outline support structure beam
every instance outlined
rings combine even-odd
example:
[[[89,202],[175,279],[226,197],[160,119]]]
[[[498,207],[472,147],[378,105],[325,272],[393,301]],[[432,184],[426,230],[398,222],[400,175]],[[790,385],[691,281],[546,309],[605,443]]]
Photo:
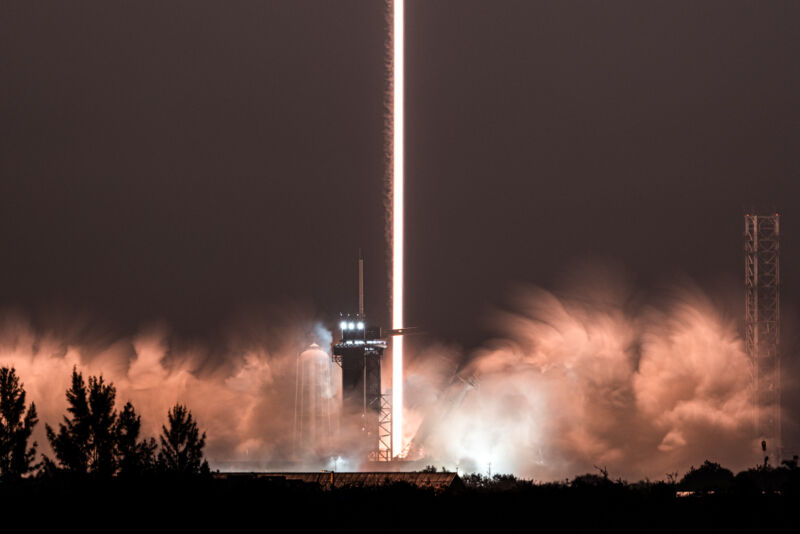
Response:
[[[774,465],[779,465],[782,453],[781,418],[780,306],[780,217],[778,213],[759,215],[748,213],[745,217],[745,345],[752,364],[755,411],[755,428],[758,439],[764,443],[762,447],[764,454],[770,457]]]

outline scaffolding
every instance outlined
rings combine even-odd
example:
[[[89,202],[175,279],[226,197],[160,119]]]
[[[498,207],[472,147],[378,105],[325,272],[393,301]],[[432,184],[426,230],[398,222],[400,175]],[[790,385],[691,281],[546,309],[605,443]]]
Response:
[[[370,461],[377,462],[388,462],[392,460],[392,404],[390,395],[384,394],[380,398],[380,408],[378,424],[378,448],[370,453]]]
[[[780,335],[780,269],[779,214],[758,215],[747,213],[745,218],[745,342],[747,353],[751,360],[755,409],[755,428],[763,453],[779,464],[781,460],[781,384],[779,339]]]

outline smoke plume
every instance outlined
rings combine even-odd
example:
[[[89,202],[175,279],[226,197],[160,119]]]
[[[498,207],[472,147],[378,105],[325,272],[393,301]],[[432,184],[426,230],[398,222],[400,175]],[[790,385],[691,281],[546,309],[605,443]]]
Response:
[[[495,315],[501,336],[465,359],[456,349],[435,345],[413,356],[406,370],[406,442],[412,443],[408,456],[465,472],[506,472],[542,480],[562,479],[603,467],[614,477],[659,479],[710,459],[736,470],[758,462],[756,439],[751,432],[753,417],[750,365],[734,321],[697,289],[683,289],[655,302],[642,302],[608,281],[595,281],[559,295],[540,289],[520,289],[510,310]],[[294,441],[295,390],[298,356],[312,341],[329,348],[332,334],[301,313],[292,318],[251,318],[236,322],[220,346],[178,342],[163,325],[150,327],[131,337],[99,340],[35,328],[20,316],[6,315],[0,322],[0,365],[15,367],[43,422],[56,426],[66,411],[65,393],[73,366],[85,375],[102,375],[117,388],[117,407],[130,400],[142,416],[144,434],[156,437],[170,407],[177,402],[187,404],[208,436],[206,453],[213,469],[357,469],[367,452],[359,444],[357,423],[342,420],[326,446],[299,449]],[[41,423],[34,434],[42,452],[50,453]],[[391,386],[388,361],[384,367],[384,384]]]
[[[101,375],[116,386],[118,410],[126,401],[131,401],[142,418],[142,431],[145,436],[157,436],[165,422],[168,409],[177,402],[187,405],[207,435],[206,455],[213,468],[237,469],[240,463],[247,462],[247,468],[284,465],[297,460],[293,433],[296,365],[298,356],[312,341],[329,347],[331,333],[309,320],[298,319],[267,329],[268,320],[243,322],[227,336],[222,348],[199,343],[178,343],[164,326],[153,326],[132,337],[112,341],[91,339],[75,334],[54,334],[38,330],[21,316],[6,314],[0,324],[0,366],[15,366],[30,399],[36,403],[41,423],[35,428],[34,438],[39,444],[39,452],[51,453],[44,434],[44,423],[56,426],[66,412],[67,405],[65,397],[73,366],[86,376]],[[320,456],[309,460],[308,468],[323,466],[331,458]],[[260,323],[249,328],[243,326],[254,322]]]
[[[757,447],[751,431],[753,418],[750,364],[734,324],[698,290],[682,290],[657,305],[632,305],[625,294],[600,283],[593,290],[562,297],[540,289],[520,290],[515,311],[497,314],[505,336],[479,351],[451,384],[426,404],[431,407],[419,428],[414,444],[428,459],[470,472],[507,472],[547,480],[562,479],[602,467],[615,477],[664,479],[666,473],[681,472],[710,458],[734,469],[755,464]]]

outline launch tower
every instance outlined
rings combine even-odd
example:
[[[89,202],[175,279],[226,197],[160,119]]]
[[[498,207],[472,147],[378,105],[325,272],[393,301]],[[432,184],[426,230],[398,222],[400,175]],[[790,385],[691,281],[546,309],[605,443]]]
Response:
[[[388,461],[392,460],[391,400],[381,392],[381,361],[387,345],[381,334],[381,328],[369,324],[364,314],[363,293],[363,260],[359,253],[359,310],[357,314],[342,316],[339,323],[340,341],[333,346],[333,360],[342,368],[342,412],[344,424],[354,424],[353,421],[359,421],[370,461]]]
[[[781,460],[781,383],[779,342],[780,326],[779,214],[757,215],[749,213],[745,215],[745,339],[746,349],[752,363],[755,409],[755,427],[758,438],[762,441],[762,450],[778,464]]]

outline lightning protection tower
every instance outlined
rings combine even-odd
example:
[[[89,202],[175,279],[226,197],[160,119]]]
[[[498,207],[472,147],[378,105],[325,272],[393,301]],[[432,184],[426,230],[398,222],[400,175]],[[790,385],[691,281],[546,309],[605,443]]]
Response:
[[[779,213],[760,215],[747,213],[745,217],[745,339],[746,349],[752,364],[755,410],[755,428],[757,436],[762,442],[762,450],[774,460],[774,465],[781,462],[781,384],[779,340],[780,332],[780,272]]]

